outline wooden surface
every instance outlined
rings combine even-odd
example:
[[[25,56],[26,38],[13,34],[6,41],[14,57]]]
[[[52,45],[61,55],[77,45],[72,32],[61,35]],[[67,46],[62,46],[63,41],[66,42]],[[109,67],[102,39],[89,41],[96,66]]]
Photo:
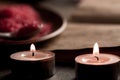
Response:
[[[68,22],[67,28],[65,30],[62,34],[54,39],[43,48],[48,50],[63,49],[79,49],[93,47],[94,43],[97,42],[98,42],[99,46],[101,47],[105,47],[120,46],[120,34],[119,36],[120,29],[120,25],[110,24],[94,24],[80,23],[76,23],[78,24],[74,23]]]
[[[95,42],[99,42],[98,43],[100,47],[105,47],[120,46],[120,34],[119,36],[120,31],[120,27],[119,20],[117,24],[114,23],[114,24],[111,22],[115,22],[117,21],[113,21],[112,16],[113,14],[113,18],[115,16],[120,16],[118,8],[119,10],[120,6],[119,8],[118,3],[119,5],[118,1],[120,0],[110,0],[110,2],[107,0],[105,0],[105,2],[97,0],[91,0],[93,1],[87,0],[79,0],[79,3],[74,2],[77,0],[69,0],[71,1],[65,0],[50,0],[52,1],[46,0],[48,1],[44,2],[41,4],[39,5],[42,5],[46,7],[48,7],[53,10],[58,12],[59,13],[65,18],[68,20],[68,24],[66,29],[65,30],[61,35],[50,41],[50,43],[47,43],[47,45],[41,48],[44,49],[50,50],[59,49],[78,49],[92,47]],[[93,21],[97,21],[98,20],[98,23],[95,23],[91,22],[92,23],[86,21],[82,22],[81,20],[82,20],[80,16],[83,16],[84,19],[87,20],[87,15],[83,14],[81,14],[85,12],[87,13],[85,14],[92,15],[90,21],[95,20]],[[76,21],[74,17],[73,19],[73,15],[76,15],[76,17],[78,17],[80,21]],[[100,15],[96,15],[98,14],[95,15],[94,11],[98,11],[97,12]],[[102,20],[105,21],[107,20],[108,23],[102,23]],[[96,18],[92,17],[93,16],[97,16],[100,18]],[[104,18],[104,15],[111,15]],[[110,11],[109,14],[105,12],[107,11],[106,10]],[[97,5],[97,3],[101,3],[100,2],[105,4],[101,4]],[[112,6],[112,1],[115,4],[113,5]],[[100,21],[98,19],[101,18],[99,17],[102,17]],[[77,15],[78,13],[80,15]],[[115,20],[116,18],[116,17],[114,18]],[[93,7],[96,6],[98,7]],[[117,10],[116,8],[117,6]],[[118,5],[115,5],[116,4]],[[110,8],[111,7],[113,8]],[[115,12],[112,12],[113,11]],[[92,14],[93,12],[93,15]]]

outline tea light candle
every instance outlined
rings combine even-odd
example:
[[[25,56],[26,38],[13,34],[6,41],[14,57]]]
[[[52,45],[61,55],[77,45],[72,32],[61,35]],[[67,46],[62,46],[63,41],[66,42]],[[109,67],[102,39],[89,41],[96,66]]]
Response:
[[[108,54],[102,53],[99,54],[99,48],[97,43],[95,43],[93,50],[93,54],[86,54],[80,55],[75,58],[76,66],[76,76],[77,80],[117,80],[118,77],[119,65],[120,58],[117,56],[112,54]]]
[[[43,79],[51,77],[54,73],[55,71],[55,54],[51,52],[44,51],[40,51],[36,50],[34,44],[31,44],[30,51],[23,51],[14,53],[10,55],[11,63],[11,68],[13,75],[17,76],[18,77],[26,78],[30,77],[35,79],[36,78]]]

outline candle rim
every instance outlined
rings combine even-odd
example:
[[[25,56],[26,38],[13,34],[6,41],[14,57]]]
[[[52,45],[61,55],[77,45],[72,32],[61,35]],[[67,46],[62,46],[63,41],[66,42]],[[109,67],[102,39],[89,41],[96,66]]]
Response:
[[[112,54],[104,53],[99,54],[102,55],[106,55],[113,56],[118,60],[113,61],[115,62],[108,63],[104,63],[100,64],[95,63],[91,64],[93,63],[86,63],[79,61],[78,62],[78,57],[86,55],[93,55],[91,54],[85,54],[77,55],[79,56],[75,57],[75,61],[78,63],[86,65],[92,65],[96,66],[100,65],[98,66],[107,65],[113,64],[119,62],[120,62],[120,57],[116,55]]]
[[[28,50],[26,51],[24,51],[16,52],[10,55],[10,58],[14,60],[21,61],[40,61],[49,59],[54,57],[55,55],[53,52],[45,51],[36,50],[36,52],[38,52],[41,54],[46,54],[51,55],[44,58],[31,59],[19,59],[21,58],[18,59],[13,57],[17,54],[22,54],[22,52],[32,52]],[[39,53],[37,53],[37,54],[38,54]]]

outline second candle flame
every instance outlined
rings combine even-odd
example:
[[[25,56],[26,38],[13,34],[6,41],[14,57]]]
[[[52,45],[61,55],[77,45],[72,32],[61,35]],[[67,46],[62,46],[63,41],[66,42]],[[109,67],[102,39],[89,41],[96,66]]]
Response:
[[[93,56],[94,56],[98,57],[99,55],[99,47],[97,41],[94,45],[93,52]]]

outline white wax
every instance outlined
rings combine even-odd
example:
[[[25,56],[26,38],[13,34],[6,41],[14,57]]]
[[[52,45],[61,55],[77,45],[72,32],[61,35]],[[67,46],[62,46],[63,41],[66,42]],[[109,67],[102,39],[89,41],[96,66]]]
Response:
[[[50,52],[49,52],[35,51],[34,54],[34,56],[32,56],[32,52],[30,51],[23,51],[15,53],[14,53],[11,55],[10,56],[11,59],[19,60],[24,61],[36,61],[41,60],[48,59],[54,56],[55,55]]]
[[[85,54],[77,56],[75,59],[76,62],[81,64],[92,65],[106,65],[115,63],[120,61],[120,57],[117,56],[112,54],[108,54],[100,53],[99,57],[98,55],[99,59],[98,61],[97,58],[91,54]]]

